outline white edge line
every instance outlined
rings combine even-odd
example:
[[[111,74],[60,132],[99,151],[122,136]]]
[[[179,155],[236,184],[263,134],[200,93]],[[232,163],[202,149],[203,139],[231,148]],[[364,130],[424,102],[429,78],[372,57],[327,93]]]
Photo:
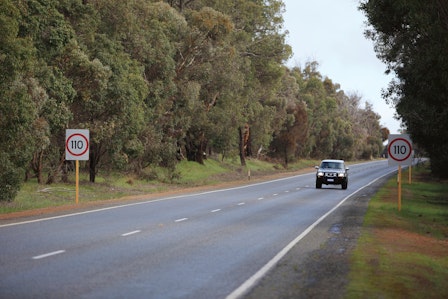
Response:
[[[27,224],[45,221],[63,218],[81,215],[93,213],[120,208],[153,203],[156,202],[174,199],[185,197],[189,197],[208,194],[226,191],[232,190],[236,190],[270,183],[285,180],[293,179],[298,177],[310,175],[314,173],[312,170],[311,172],[293,176],[267,181],[252,184],[241,186],[224,189],[214,190],[197,193],[179,195],[177,196],[167,197],[156,199],[140,202],[121,205],[114,206],[98,209],[80,212],[50,217],[18,222],[11,223],[0,225],[0,228],[25,224]],[[378,161],[372,161],[374,162],[360,163],[361,164],[365,164],[374,163]],[[389,173],[397,171],[395,168],[394,170]]]
[[[136,230],[134,231],[122,234],[121,236],[125,237],[128,236],[139,233],[142,231],[140,230]]]
[[[189,219],[187,218],[183,218],[175,220],[176,223],[179,222],[185,221]]]
[[[4,227],[13,226],[51,220],[69,217],[87,214],[105,211],[109,210],[138,205],[149,204],[156,202],[187,197],[202,195],[220,192],[239,189],[248,188],[254,186],[266,184],[273,182],[290,179],[298,177],[312,174],[312,172],[308,173],[274,180],[257,183],[241,186],[224,189],[214,190],[196,193],[167,197],[156,199],[140,202],[121,205],[114,206],[98,209],[80,212],[50,217],[31,220],[0,225],[0,228]]]
[[[60,254],[65,252],[65,250],[59,250],[57,251],[56,251],[40,255],[32,257],[34,258],[32,259],[38,260],[36,259],[41,259],[55,255]]]
[[[240,298],[244,295],[264,276],[303,238],[310,232],[321,222],[344,203],[348,199],[361,190],[371,185],[380,179],[394,172],[394,170],[374,180],[368,184],[358,189],[354,192],[347,196],[343,199],[334,207],[322,216],[292,241],[278,253],[266,264],[260,269],[252,276],[236,289],[225,298],[227,299],[236,299]]]

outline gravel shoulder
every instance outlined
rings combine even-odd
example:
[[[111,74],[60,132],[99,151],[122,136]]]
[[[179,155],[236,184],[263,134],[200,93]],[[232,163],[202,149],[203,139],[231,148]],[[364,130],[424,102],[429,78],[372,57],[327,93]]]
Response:
[[[348,276],[350,269],[350,260],[352,251],[356,246],[370,198],[388,178],[384,178],[360,191],[348,199],[337,209],[319,224],[297,244],[289,251],[287,255],[243,297],[247,299],[296,298],[343,298],[348,281]]]

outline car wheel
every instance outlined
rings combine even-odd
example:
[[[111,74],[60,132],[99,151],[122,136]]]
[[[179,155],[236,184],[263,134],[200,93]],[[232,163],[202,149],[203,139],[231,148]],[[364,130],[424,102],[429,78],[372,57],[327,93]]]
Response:
[[[343,190],[347,189],[348,185],[348,182],[343,182],[342,185],[342,189],[345,189]]]
[[[317,180],[316,181],[316,188],[319,189],[322,187],[322,183]]]

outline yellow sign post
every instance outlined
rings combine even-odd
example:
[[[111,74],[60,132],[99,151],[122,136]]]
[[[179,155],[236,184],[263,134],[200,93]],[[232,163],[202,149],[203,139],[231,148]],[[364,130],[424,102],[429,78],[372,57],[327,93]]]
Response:
[[[412,147],[412,143],[409,136],[406,134],[396,135],[390,134],[388,140],[388,160],[389,166],[394,166],[398,165],[398,174],[397,178],[398,188],[398,211],[401,211],[402,191],[402,165],[409,165],[409,183],[411,183],[411,176],[412,156],[413,152]]]
[[[75,201],[77,205],[79,202],[79,160],[88,160],[89,154],[89,130],[82,130],[66,129],[66,154],[65,158],[67,161],[71,160],[75,160],[75,181],[76,179],[75,188]]]
[[[398,211],[401,211],[401,199],[402,183],[402,169],[400,164],[398,167],[398,199]]]

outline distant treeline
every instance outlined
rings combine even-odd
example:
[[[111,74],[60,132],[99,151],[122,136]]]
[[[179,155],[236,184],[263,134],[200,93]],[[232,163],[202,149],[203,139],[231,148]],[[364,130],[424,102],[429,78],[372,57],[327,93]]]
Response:
[[[330,158],[353,159],[379,157],[389,130],[380,126],[380,116],[357,94],[346,94],[339,85],[319,73],[317,62],[311,61],[300,67],[289,68],[284,65],[292,53],[285,41],[286,33],[283,29],[284,2],[275,0],[183,0],[162,1],[140,0],[0,0],[0,179],[0,200],[13,200],[23,181],[32,177],[46,184],[66,179],[68,169],[65,157],[65,129],[90,129],[90,155],[87,165],[92,183],[99,170],[131,171],[137,174],[149,166],[161,166],[173,170],[180,159],[202,162],[207,154],[220,154],[223,158],[239,156],[243,166],[247,156],[279,159],[286,165],[301,158]]]

